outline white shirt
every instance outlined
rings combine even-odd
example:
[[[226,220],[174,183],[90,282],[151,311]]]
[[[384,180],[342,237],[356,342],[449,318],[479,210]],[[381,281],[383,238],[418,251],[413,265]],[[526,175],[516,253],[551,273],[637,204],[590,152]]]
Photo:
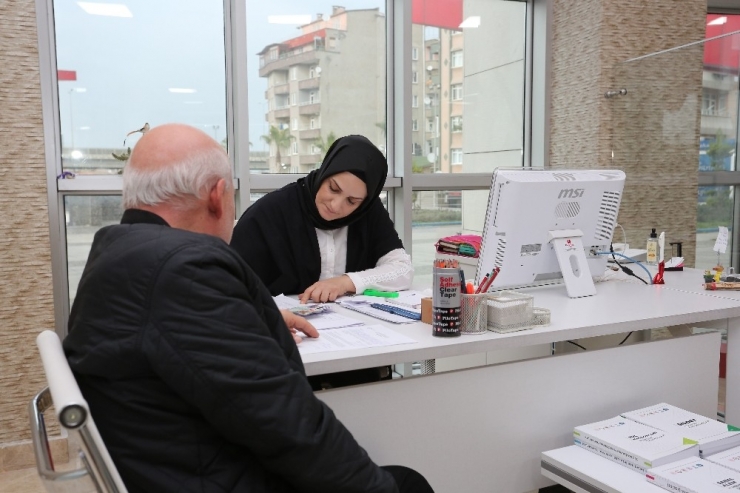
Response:
[[[347,274],[355,285],[355,292],[360,293],[367,289],[375,289],[392,291],[410,289],[413,279],[413,267],[410,257],[403,248],[394,249],[379,259],[375,267],[362,271],[350,273],[346,273],[347,243],[348,226],[333,230],[316,229],[321,259],[321,267],[320,280],[331,278]]]

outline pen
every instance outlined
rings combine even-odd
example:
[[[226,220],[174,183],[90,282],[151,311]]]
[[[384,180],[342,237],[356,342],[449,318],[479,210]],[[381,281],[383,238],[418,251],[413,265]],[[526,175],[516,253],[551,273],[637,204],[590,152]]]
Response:
[[[490,274],[490,273],[484,276],[475,292],[475,294],[479,294],[481,291],[481,289],[487,281]]]
[[[370,296],[382,297],[387,298],[395,298],[399,296],[399,293],[394,291],[383,291],[371,289],[366,289],[363,293],[363,295]]]
[[[484,287],[482,287],[481,292],[485,293],[485,291],[486,293],[497,276],[500,271],[500,267],[496,267]]]
[[[461,269],[459,270],[460,276],[461,293],[466,293],[466,285],[464,273],[463,269]]]

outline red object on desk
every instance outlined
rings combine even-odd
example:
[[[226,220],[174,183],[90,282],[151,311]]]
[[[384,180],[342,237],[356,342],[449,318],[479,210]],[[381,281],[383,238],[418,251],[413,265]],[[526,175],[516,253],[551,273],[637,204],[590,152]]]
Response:
[[[493,282],[497,276],[500,271],[500,267],[496,267],[487,282],[487,283],[481,285],[481,290],[479,290],[483,293],[487,292]]]
[[[664,279],[665,263],[666,262],[662,261],[658,264],[658,274],[657,272],[653,279],[653,284],[665,284]]]

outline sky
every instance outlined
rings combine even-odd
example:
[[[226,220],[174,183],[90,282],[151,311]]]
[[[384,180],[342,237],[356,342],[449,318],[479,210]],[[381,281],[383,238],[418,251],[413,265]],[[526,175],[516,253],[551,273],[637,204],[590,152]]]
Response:
[[[63,147],[88,148],[121,147],[126,134],[148,123],[152,126],[175,121],[197,126],[220,141],[225,137],[226,119],[223,1],[219,0],[119,0],[95,2],[100,3],[125,5],[132,17],[114,17],[88,14],[80,5],[85,3],[69,0],[54,0],[54,11],[58,70],[76,70],[77,81],[59,81],[59,107]],[[267,45],[301,35],[297,25],[268,24],[268,15],[310,15],[313,21],[319,12],[328,18],[336,1],[292,0],[247,0],[247,59],[250,131],[249,139],[254,145],[253,150],[262,150],[263,146],[260,136],[265,133],[266,81],[258,76],[259,60],[257,54]],[[384,0],[342,1],[346,9],[379,8],[385,12]],[[138,138],[138,133],[126,141],[127,146],[133,145]],[[170,88],[194,90],[194,92],[171,92]]]

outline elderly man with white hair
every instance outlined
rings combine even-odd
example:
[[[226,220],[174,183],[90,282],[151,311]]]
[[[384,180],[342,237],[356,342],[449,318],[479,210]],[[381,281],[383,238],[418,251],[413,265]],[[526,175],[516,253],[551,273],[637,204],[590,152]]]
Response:
[[[105,227],[96,234],[71,312],[64,350],[108,450],[129,492],[361,492],[432,491],[424,479],[412,470],[396,466],[382,468],[376,465],[332,412],[311,390],[290,328],[317,337],[315,329],[302,318],[279,311],[265,287],[228,243],[235,217],[231,165],[220,145],[204,133],[189,126],[170,124],[151,129],[137,144],[124,171],[123,200],[125,211],[120,225]]]

